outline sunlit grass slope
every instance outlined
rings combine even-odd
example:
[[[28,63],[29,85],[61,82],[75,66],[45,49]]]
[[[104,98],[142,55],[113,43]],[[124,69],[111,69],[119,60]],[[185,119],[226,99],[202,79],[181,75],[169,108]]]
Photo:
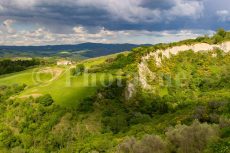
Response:
[[[36,97],[45,94],[50,94],[56,103],[64,106],[68,106],[73,107],[78,105],[79,101],[83,100],[83,99],[93,95],[99,87],[104,86],[108,84],[110,80],[116,78],[110,74],[102,73],[94,73],[90,74],[86,73],[78,76],[70,76],[70,66],[64,67],[53,66],[51,67],[41,67],[28,70],[16,73],[5,75],[0,77],[0,85],[25,84],[27,85],[27,88],[19,95],[16,97],[22,98],[26,98],[31,96]],[[107,56],[88,60],[82,62],[88,69],[90,66],[103,63],[106,59],[110,57],[114,57],[114,55]]]
[[[33,69],[28,70],[24,71],[11,74],[4,75],[0,77],[0,85],[10,85],[18,83],[16,84],[22,84],[24,83],[28,85],[34,85],[33,78],[32,80],[32,75]]]
[[[88,97],[93,95],[96,91],[98,87],[102,86],[105,81],[107,81],[107,79],[109,75],[107,74],[99,74],[101,73],[93,74],[85,74],[78,76],[69,76],[68,71],[66,71],[62,73],[62,74],[59,78],[51,82],[46,84],[42,84],[38,86],[31,88],[28,89],[19,96],[32,95],[47,94],[47,93],[51,95],[56,103],[61,105],[64,106],[77,106],[78,102]]]

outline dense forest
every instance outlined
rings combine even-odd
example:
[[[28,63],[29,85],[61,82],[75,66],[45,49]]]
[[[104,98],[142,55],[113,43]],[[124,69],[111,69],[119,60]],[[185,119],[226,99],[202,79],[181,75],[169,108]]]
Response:
[[[96,94],[81,100],[76,107],[63,107],[56,104],[52,97],[48,94],[37,97],[17,98],[14,96],[18,95],[26,89],[28,85],[9,85],[1,86],[0,91],[0,152],[5,153],[12,152],[21,153],[115,153],[191,153],[230,153],[230,80],[230,53],[226,53],[218,49],[213,50],[209,52],[200,52],[196,53],[191,50],[186,51],[162,60],[162,67],[157,67],[154,60],[149,60],[147,64],[150,69],[157,77],[148,79],[148,83],[154,87],[154,92],[147,92],[137,85],[135,95],[128,100],[125,95],[129,81],[133,80],[137,73],[137,66],[142,56],[155,51],[160,48],[162,49],[172,46],[202,42],[213,44],[217,44],[224,41],[230,40],[230,33],[221,29],[212,37],[203,36],[193,40],[188,40],[176,43],[166,44],[159,44],[154,46],[134,48],[128,55],[120,54],[115,57],[108,58],[105,62],[86,68],[84,64],[80,64],[70,70],[72,75],[81,75],[84,73],[110,73],[120,75],[122,80],[114,80],[110,86],[98,88]]]
[[[0,75],[4,74],[8,74],[10,73],[22,71],[28,69],[30,67],[35,66],[40,64],[40,61],[36,59],[28,60],[15,60],[5,59],[0,61]]]

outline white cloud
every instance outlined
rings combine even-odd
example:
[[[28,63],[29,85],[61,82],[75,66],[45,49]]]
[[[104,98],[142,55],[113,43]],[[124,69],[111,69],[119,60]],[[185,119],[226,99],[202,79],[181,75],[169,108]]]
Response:
[[[10,33],[11,34],[16,32],[12,27],[12,26],[15,21],[13,20],[12,20],[8,19],[10,20],[5,20],[2,25],[1,28],[2,32],[5,33]]]
[[[108,43],[112,43],[112,39],[116,38],[116,33],[112,31],[107,30],[103,28],[99,29],[97,33],[92,33],[88,32],[85,28],[81,26],[77,26],[73,28],[73,33],[69,34],[61,34],[53,33],[48,30],[44,28],[38,28],[37,30],[29,31],[25,30],[17,31],[12,28],[12,24],[15,22],[11,20],[7,20],[2,23],[2,25],[0,31],[0,33],[4,33],[0,36],[0,45],[44,45],[65,44],[76,44],[86,42],[95,42]]]
[[[74,26],[73,30],[76,34],[77,33],[81,34],[86,32],[87,31],[83,28],[85,27],[79,26],[75,27]]]
[[[230,12],[227,10],[218,10],[216,13],[219,17],[221,21],[230,21]]]
[[[174,0],[175,4],[170,10],[169,10],[165,12],[170,14],[171,15],[169,16],[174,18],[178,16],[187,16],[195,18],[199,18],[202,14],[204,8],[203,5],[202,1],[190,0],[191,1],[183,0]]]
[[[0,7],[0,13],[4,11],[4,8],[1,4]]]
[[[211,34],[213,31],[197,30],[187,30],[173,31],[175,30],[169,31],[154,31],[140,30],[142,31],[136,30],[127,30],[113,31],[102,28],[98,29],[96,33],[89,32],[85,27],[79,26],[73,27],[73,33],[69,34],[61,34],[53,33],[46,29],[42,27],[32,31],[26,30],[21,30],[17,31],[12,28],[13,21],[7,20],[2,23],[2,27],[8,27],[6,28],[1,28],[0,31],[1,35],[0,36],[0,45],[46,45],[69,44],[76,44],[86,42],[109,43],[129,43],[144,44],[148,43],[153,44],[157,43],[170,42],[177,41],[190,38],[194,38],[201,35],[206,34]],[[9,30],[14,32],[8,32]]]
[[[11,6],[13,4],[14,5],[24,9],[28,9],[28,8],[33,6],[37,4],[39,1],[40,0],[35,1],[37,0],[11,0]]]

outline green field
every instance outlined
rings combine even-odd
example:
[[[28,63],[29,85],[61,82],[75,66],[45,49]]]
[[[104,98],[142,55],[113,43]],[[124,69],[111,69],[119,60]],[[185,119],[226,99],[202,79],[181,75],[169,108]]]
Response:
[[[50,94],[56,103],[65,106],[70,106],[72,107],[77,105],[79,101],[83,100],[85,98],[93,95],[96,91],[98,87],[103,86],[107,82],[110,77],[110,81],[113,76],[108,74],[102,73],[87,74],[87,73],[83,74],[79,76],[71,76],[69,71],[69,67],[63,68],[65,67],[58,67],[52,66],[54,67],[46,67],[36,68],[25,71],[3,76],[0,79],[0,85],[19,84],[19,85],[24,84],[28,86],[25,91],[18,95],[19,98],[34,97],[45,94]]]
[[[30,86],[33,85],[34,85],[34,83],[32,79],[32,75],[33,69],[29,69],[31,70],[28,70],[20,72],[4,75],[0,77],[0,85],[9,85],[17,83],[18,84],[22,84],[24,83]]]
[[[50,94],[56,103],[62,106],[68,106],[73,107],[78,105],[78,102],[84,99],[93,95],[100,86],[106,85],[107,80],[113,80],[114,76],[110,74],[102,73],[95,73],[91,74],[85,73],[81,75],[77,76],[70,76],[70,66],[66,67],[51,66],[49,67],[43,66],[15,73],[4,75],[0,77],[0,85],[11,85],[16,84],[20,85],[25,84],[28,86],[20,95],[16,96],[20,98],[37,97],[44,94]],[[107,58],[115,57],[116,54],[114,55],[105,56],[87,60],[80,62],[85,65],[86,68],[90,68],[93,65],[104,63]]]

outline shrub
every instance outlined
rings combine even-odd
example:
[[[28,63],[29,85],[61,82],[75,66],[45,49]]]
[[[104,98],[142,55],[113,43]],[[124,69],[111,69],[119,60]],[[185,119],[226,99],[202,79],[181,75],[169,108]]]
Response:
[[[86,98],[80,102],[77,109],[79,110],[77,111],[84,112],[92,112],[93,110],[93,106],[94,102],[93,98]]]
[[[113,62],[112,61],[108,67],[110,69],[118,69],[123,68],[128,65],[133,63],[134,62],[134,58],[132,54],[128,54],[127,56],[123,54],[118,54],[115,60]]]
[[[75,75],[80,75],[85,71],[85,67],[84,64],[80,64],[76,65],[76,70]]]
[[[219,123],[220,119],[220,116],[224,114],[228,114],[227,107],[229,103],[230,102],[224,101],[212,101],[202,106],[197,106],[194,112],[193,117],[194,119],[198,119],[201,122],[215,123]]]
[[[18,145],[18,141],[16,137],[15,137],[13,133],[10,129],[3,127],[3,125],[0,125],[0,148],[4,147],[7,148],[11,148]]]
[[[195,110],[194,115],[193,113],[193,118],[196,119],[197,119],[201,122],[207,122],[209,119],[208,113],[206,107],[204,106],[198,106]]]
[[[141,123],[150,122],[151,121],[151,117],[150,116],[146,114],[137,113],[133,115],[129,122],[131,124],[137,124]]]
[[[70,75],[72,76],[76,75],[76,69],[75,68],[71,68],[70,71]]]
[[[206,151],[205,153],[229,153],[230,151],[230,141],[219,140],[218,142],[212,143]]]
[[[118,152],[121,153],[135,153],[135,151],[134,150],[137,143],[137,140],[134,138],[130,138],[118,146]]]
[[[153,153],[151,152],[158,153],[166,153],[167,151],[167,146],[165,142],[158,136],[151,135],[147,135],[139,142],[134,138],[132,138],[121,144],[118,149],[120,153]]]
[[[219,122],[220,129],[221,128],[226,128],[230,127],[230,119],[229,119],[225,117],[220,117]]]
[[[210,141],[215,140],[216,137],[217,139],[218,133],[217,128],[213,126],[206,124],[207,123],[203,124],[199,123],[196,119],[191,126],[181,125],[179,125],[174,128],[169,129],[166,133],[167,138],[169,141],[171,145],[171,148],[172,152],[185,153],[200,153],[204,151]]]
[[[128,124],[125,116],[121,115],[117,115],[115,116],[116,115],[109,117],[104,117],[102,120],[102,121],[105,131],[111,131],[115,134],[117,134],[117,133],[125,131],[127,128]]]
[[[216,35],[218,35],[224,38],[226,36],[227,32],[222,28],[220,28],[219,30],[218,28]]]
[[[44,106],[48,106],[52,105],[53,101],[54,102],[52,98],[49,94],[47,94],[45,95],[40,97],[36,99],[36,102],[42,104]]]

